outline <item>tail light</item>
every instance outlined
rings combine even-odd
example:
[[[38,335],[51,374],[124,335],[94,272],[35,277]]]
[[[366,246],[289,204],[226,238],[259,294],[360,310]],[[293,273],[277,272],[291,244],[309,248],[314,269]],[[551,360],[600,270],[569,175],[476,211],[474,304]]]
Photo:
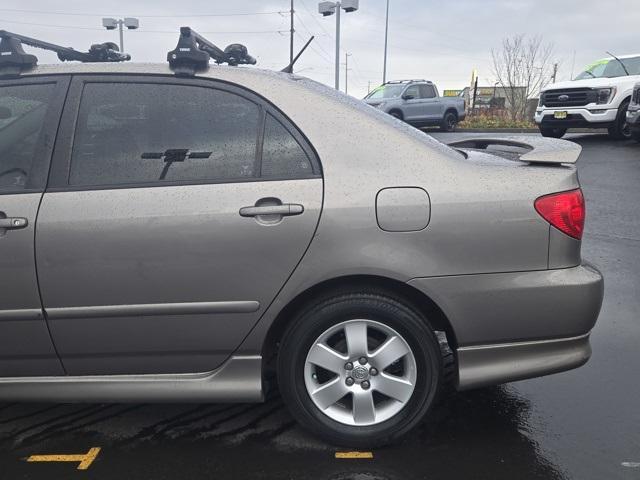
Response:
[[[564,233],[576,239],[582,239],[586,211],[584,199],[581,189],[576,189],[569,191],[561,192],[543,196],[535,200],[535,210],[547,221],[553,226]]]

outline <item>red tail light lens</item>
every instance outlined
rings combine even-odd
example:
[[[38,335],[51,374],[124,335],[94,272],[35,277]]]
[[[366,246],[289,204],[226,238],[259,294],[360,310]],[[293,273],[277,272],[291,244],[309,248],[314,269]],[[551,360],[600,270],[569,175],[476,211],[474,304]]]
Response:
[[[582,239],[586,211],[584,199],[581,189],[574,190],[546,195],[539,198],[535,201],[535,208],[540,215],[553,226],[564,233],[576,239]]]

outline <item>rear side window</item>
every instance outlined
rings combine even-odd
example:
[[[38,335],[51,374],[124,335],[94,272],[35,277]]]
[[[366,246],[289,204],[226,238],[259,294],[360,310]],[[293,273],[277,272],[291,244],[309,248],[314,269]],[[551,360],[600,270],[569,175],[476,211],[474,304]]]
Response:
[[[185,181],[226,181],[236,179],[250,179],[260,175],[257,148],[261,114],[260,106],[243,97],[227,91],[196,86],[122,83],[87,83],[84,88],[79,111],[72,153],[69,184],[80,186],[131,184]]]
[[[271,114],[267,114],[265,124],[264,138],[262,158],[262,177],[267,178],[305,178],[313,175],[313,171],[310,160],[302,147],[291,133],[275,118]]]
[[[0,87],[0,193],[9,193],[35,189],[42,189],[45,182],[48,164],[48,160],[45,155],[46,143],[43,137],[44,133],[45,121],[55,89],[55,84],[12,85]]]
[[[431,85],[423,84],[420,85],[421,98],[435,98],[436,96],[435,88]]]

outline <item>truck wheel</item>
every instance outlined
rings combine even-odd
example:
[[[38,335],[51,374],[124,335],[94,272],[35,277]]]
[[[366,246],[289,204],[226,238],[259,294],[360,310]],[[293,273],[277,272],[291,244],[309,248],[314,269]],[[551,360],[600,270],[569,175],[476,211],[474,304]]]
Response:
[[[562,138],[565,134],[567,130],[566,128],[558,128],[544,127],[540,126],[539,128],[540,132],[543,137],[560,138]]]
[[[362,291],[326,297],[299,313],[282,338],[278,359],[278,382],[281,394],[292,414],[304,427],[333,444],[351,447],[375,447],[393,442],[415,427],[427,413],[436,398],[445,376],[443,358],[437,337],[425,317],[400,300],[378,291]]]
[[[441,125],[440,130],[447,132],[451,132],[455,131],[458,122],[458,118],[456,114],[451,111],[446,112]]]
[[[631,133],[630,128],[626,120],[626,113],[630,102],[628,101],[623,102],[619,108],[614,125],[608,128],[608,133],[610,138],[618,140],[625,140],[631,138]]]

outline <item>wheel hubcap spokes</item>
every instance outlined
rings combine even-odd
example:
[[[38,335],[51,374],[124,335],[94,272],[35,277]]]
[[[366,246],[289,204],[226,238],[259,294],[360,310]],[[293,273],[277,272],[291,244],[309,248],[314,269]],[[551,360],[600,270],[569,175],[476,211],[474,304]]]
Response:
[[[406,405],[413,393],[417,376],[415,358],[407,342],[392,328],[373,320],[349,320],[330,328],[315,341],[309,351],[305,364],[305,385],[312,401],[325,415],[340,423],[360,426],[380,423],[394,416]]]

